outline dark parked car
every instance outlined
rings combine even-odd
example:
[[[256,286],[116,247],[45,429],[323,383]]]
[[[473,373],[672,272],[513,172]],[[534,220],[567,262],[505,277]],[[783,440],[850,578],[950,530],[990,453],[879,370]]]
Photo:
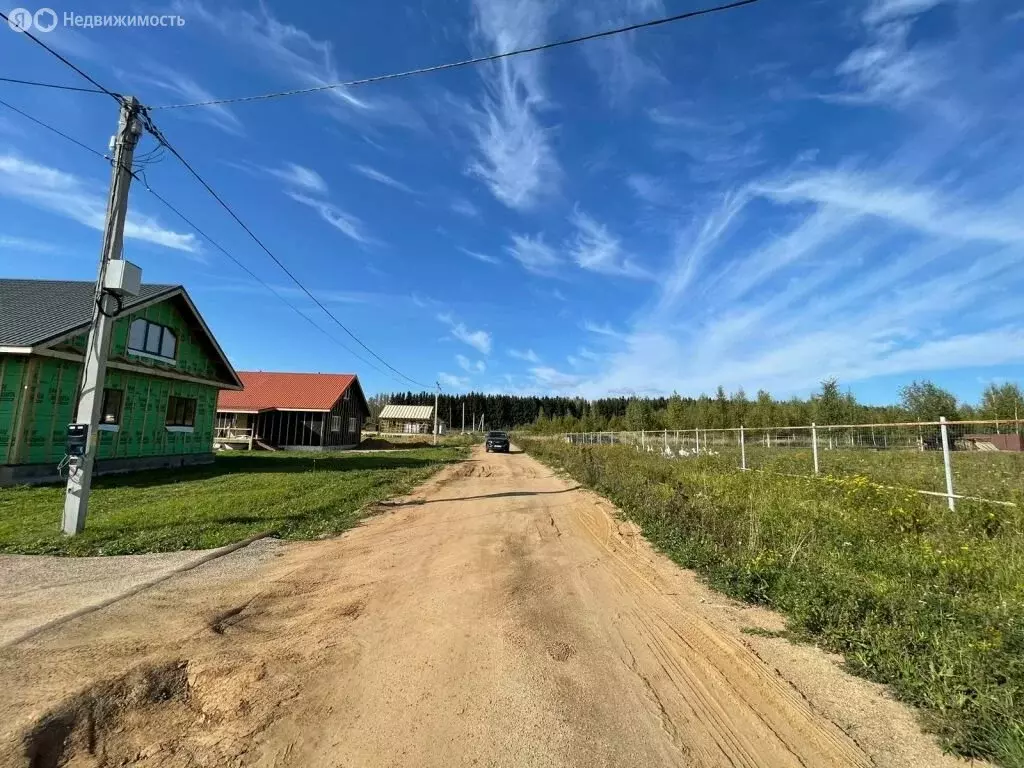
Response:
[[[510,450],[510,443],[507,433],[500,431],[492,431],[487,433],[485,441],[485,446],[486,452],[497,451],[508,453]]]

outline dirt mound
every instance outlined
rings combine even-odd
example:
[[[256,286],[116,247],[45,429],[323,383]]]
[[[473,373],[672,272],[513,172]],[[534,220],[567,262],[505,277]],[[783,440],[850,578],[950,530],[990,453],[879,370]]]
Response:
[[[120,765],[135,763],[160,750],[160,743],[151,735],[133,728],[125,728],[132,719],[157,717],[167,725],[185,719],[188,697],[187,662],[174,661],[161,666],[139,668],[119,678],[99,684],[75,696],[44,716],[25,737],[24,755],[30,768],[55,768],[66,765],[77,765],[90,756],[98,763]]]
[[[382,438],[367,438],[362,441],[357,448],[357,450],[383,450],[406,449],[414,449],[431,447],[432,443],[425,440],[416,440],[392,442]]]

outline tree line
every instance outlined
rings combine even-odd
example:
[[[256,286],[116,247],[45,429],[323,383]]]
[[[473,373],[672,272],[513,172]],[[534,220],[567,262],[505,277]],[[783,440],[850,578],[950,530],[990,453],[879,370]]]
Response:
[[[529,428],[539,433],[672,429],[800,426],[814,422],[823,425],[917,421],[937,421],[942,415],[951,420],[989,419],[1010,420],[1024,417],[1024,393],[1017,383],[989,384],[978,404],[959,402],[953,394],[930,381],[915,381],[899,390],[899,402],[891,405],[860,404],[849,390],[844,392],[836,378],[823,380],[819,390],[808,398],[777,399],[763,389],[750,399],[742,388],[730,394],[720,385],[714,395],[694,397],[673,396],[652,398],[619,397],[588,400],[578,397],[505,395],[472,392],[462,395],[446,394],[439,395],[439,418],[449,425],[449,430],[462,430],[464,406],[466,430],[479,425],[482,417],[485,428]],[[403,405],[434,405],[434,392],[380,394],[369,399],[371,414],[369,427],[373,428],[381,409],[388,403]]]

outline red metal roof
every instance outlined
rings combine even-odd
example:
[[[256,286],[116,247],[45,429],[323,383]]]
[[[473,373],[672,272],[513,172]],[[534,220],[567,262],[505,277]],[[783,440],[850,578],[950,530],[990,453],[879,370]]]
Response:
[[[238,375],[245,388],[241,391],[221,390],[218,399],[217,409],[223,411],[258,411],[270,409],[313,410],[329,411],[357,377],[352,374],[288,373],[281,372],[239,371]]]

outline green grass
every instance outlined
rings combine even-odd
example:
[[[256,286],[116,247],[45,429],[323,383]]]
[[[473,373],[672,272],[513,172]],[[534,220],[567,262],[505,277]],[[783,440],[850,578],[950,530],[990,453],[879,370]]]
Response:
[[[466,456],[465,448],[441,447],[380,454],[348,452],[333,454],[232,452],[217,455],[214,465],[95,478],[85,533],[69,538],[59,533],[64,493],[63,486],[0,488],[0,552],[30,554],[107,555],[208,548],[224,545],[263,531],[273,531],[282,538],[309,539],[339,533],[356,523],[367,505],[407,491],[445,465]]]
[[[927,491],[946,492],[942,451],[844,449],[819,450],[820,473],[835,476],[865,476],[877,483]],[[950,456],[955,494],[1005,501],[1012,501],[1016,495],[1024,493],[1024,453],[967,451],[953,451]],[[797,474],[813,474],[813,457],[810,448],[767,448],[747,446],[747,467]],[[720,458],[740,464],[738,448],[720,452]]]
[[[875,450],[843,447],[830,450],[824,447],[825,439],[819,438],[822,444],[819,450],[819,466],[821,474],[840,477],[863,476],[880,484],[942,493],[946,492],[943,456],[940,450],[921,451],[910,449]],[[951,458],[954,492],[959,495],[970,496],[999,501],[1011,501],[1018,495],[1024,496],[1024,453],[953,450]],[[746,449],[746,467],[754,469],[800,475],[813,475],[813,454],[810,447],[765,447],[759,444],[747,444]],[[709,447],[716,454],[707,458],[724,469],[739,468],[741,461],[740,449],[731,442],[725,445],[712,443]],[[664,449],[658,433],[648,438],[648,443],[656,453]],[[677,449],[679,445],[672,440],[670,431],[670,445]]]
[[[1006,507],[962,500],[952,513],[943,500],[877,487],[904,466],[869,465],[873,478],[855,475],[803,479],[734,470],[724,456],[672,461],[624,447],[574,447],[557,441],[523,440],[528,451],[614,501],[658,547],[683,566],[700,571],[714,587],[738,598],[772,607],[789,617],[789,633],[843,654],[852,672],[889,685],[898,697],[921,708],[926,726],[937,734],[946,748],[963,756],[988,757],[1006,766],[1024,767],[1024,505]],[[1009,491],[1021,481],[1012,473],[1008,484],[995,474],[995,490]]]

